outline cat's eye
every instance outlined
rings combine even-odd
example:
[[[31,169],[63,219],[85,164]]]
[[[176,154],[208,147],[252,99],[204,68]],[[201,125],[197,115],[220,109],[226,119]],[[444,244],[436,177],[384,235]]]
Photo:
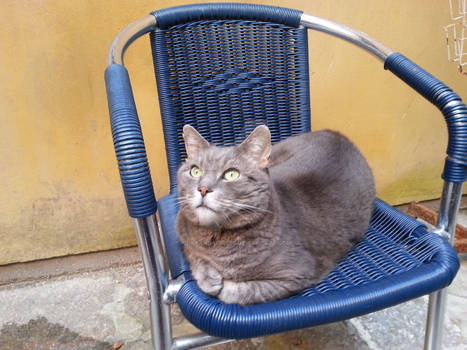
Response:
[[[198,178],[202,176],[202,171],[199,167],[195,166],[193,166],[190,171],[190,175],[194,178]]]
[[[223,176],[225,180],[230,181],[232,181],[238,179],[240,175],[239,171],[235,169],[228,169],[224,174]]]

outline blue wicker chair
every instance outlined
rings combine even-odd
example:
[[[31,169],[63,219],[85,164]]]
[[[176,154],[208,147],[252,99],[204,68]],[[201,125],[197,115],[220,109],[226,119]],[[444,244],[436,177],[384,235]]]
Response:
[[[134,218],[136,230],[145,268],[151,300],[150,309],[154,349],[184,349],[318,325],[363,315],[431,292],[425,349],[439,349],[445,299],[445,287],[451,283],[459,267],[458,258],[451,245],[463,183],[466,178],[467,151],[466,132],[467,110],[460,97],[438,80],[399,53],[395,53],[363,33],[329,21],[288,9],[258,5],[224,3],[181,6],[157,11],[129,25],[114,40],[109,55],[109,65],[105,74],[113,137],[121,178],[130,216]],[[232,145],[240,141],[258,124],[267,124],[271,130],[273,142],[310,130],[307,29],[322,31],[354,43],[384,62],[384,68],[392,72],[440,109],[449,125],[449,144],[443,177],[445,181],[437,229],[433,232],[380,200],[376,200],[376,207],[366,236],[330,274],[325,280],[288,299],[248,306],[225,304],[202,293],[192,278],[175,231],[174,220],[178,209],[176,171],[185,154],[182,136],[182,126],[188,123],[196,127],[213,144]],[[123,52],[134,39],[150,32],[170,177],[170,194],[156,202],[142,135],[127,71],[123,65]],[[174,339],[171,334],[169,303],[177,302],[186,318],[206,333]]]

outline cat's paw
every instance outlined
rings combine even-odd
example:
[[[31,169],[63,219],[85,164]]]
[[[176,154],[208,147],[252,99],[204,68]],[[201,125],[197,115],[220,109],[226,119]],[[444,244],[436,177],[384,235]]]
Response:
[[[207,294],[215,297],[219,294],[223,287],[223,278],[217,270],[206,264],[201,264],[195,269],[193,269],[193,275],[199,287],[203,292]]]
[[[233,304],[237,303],[244,304],[244,300],[242,300],[239,291],[239,283],[233,282],[234,281],[225,280],[223,283],[223,287],[218,296],[218,299],[224,302],[224,303]]]
[[[218,282],[219,281],[214,281],[214,283],[211,281],[205,280],[197,283],[200,288],[204,293],[214,297],[217,297],[221,291],[223,287],[223,285],[222,281]]]

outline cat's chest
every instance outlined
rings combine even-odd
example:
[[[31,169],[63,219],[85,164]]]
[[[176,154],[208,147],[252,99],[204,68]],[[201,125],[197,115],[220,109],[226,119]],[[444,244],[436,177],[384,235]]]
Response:
[[[239,235],[238,237],[224,239],[221,237],[213,240],[207,244],[200,244],[197,251],[201,254],[210,256],[218,261],[223,263],[240,262],[256,254],[260,254],[270,251],[275,240],[268,237],[245,238]],[[202,243],[199,240],[198,243]]]
[[[233,277],[243,270],[256,268],[264,263],[274,249],[272,240],[260,237],[253,239],[246,239],[238,238],[225,241],[220,240],[210,246],[205,246],[199,245],[197,249],[192,250],[192,254],[202,260],[207,261],[218,269],[222,271],[225,278]]]

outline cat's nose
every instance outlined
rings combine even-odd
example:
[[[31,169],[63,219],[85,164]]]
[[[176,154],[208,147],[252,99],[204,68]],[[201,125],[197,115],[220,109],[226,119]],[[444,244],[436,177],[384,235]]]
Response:
[[[212,191],[205,187],[200,187],[199,186],[198,191],[201,193],[202,197],[207,196],[205,195],[209,192],[213,192]]]

